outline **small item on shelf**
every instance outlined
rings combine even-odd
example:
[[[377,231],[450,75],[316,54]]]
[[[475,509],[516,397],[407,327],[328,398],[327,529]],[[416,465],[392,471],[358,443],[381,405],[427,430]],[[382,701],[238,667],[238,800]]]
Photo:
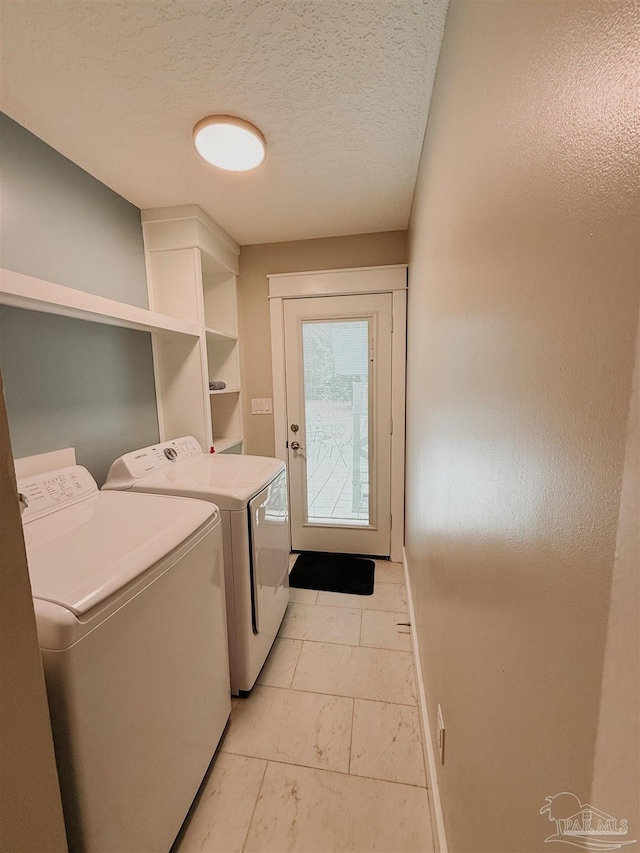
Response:
[[[215,381],[209,381],[209,390],[212,391],[224,390],[226,387],[226,382],[219,380]]]

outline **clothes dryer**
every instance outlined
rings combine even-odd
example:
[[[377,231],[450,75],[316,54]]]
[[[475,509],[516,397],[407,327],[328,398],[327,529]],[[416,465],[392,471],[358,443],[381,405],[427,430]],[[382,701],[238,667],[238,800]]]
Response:
[[[73,466],[18,480],[23,507],[23,525],[38,635],[44,668],[69,847],[81,851],[168,851],[184,820],[209,765],[230,713],[224,580],[220,513],[212,503],[168,497],[100,491],[86,468]]]
[[[103,489],[120,489],[157,494],[171,494],[214,502],[222,514],[229,643],[231,692],[236,695],[251,690],[264,663],[280,627],[289,599],[288,579],[290,540],[286,470],[283,462],[276,458],[230,454],[205,454],[194,436],[186,436],[131,452],[113,462]]]

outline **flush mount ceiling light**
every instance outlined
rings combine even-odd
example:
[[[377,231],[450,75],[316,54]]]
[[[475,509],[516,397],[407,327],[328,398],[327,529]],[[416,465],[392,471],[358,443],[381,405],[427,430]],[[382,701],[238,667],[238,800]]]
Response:
[[[253,125],[247,121],[232,116],[217,115],[204,118],[195,125],[193,135],[195,148],[203,159],[216,167],[231,171],[248,171],[260,165],[264,160],[266,143],[263,134]]]

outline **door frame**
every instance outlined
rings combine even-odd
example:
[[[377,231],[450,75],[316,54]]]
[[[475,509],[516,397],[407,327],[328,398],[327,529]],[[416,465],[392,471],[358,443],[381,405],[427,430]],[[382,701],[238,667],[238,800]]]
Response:
[[[268,275],[270,313],[273,384],[273,405],[276,456],[288,465],[284,341],[284,300],[297,298],[384,293],[392,294],[392,322],[391,407],[393,428],[391,438],[391,542],[390,557],[392,561],[401,562],[404,539],[405,414],[407,264]]]

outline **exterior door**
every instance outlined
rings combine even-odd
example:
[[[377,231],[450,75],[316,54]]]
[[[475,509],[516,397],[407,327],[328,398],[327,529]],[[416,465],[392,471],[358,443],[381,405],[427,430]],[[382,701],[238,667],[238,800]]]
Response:
[[[391,457],[391,369],[392,295],[388,293],[285,299],[284,308],[285,381],[292,549],[389,556],[390,552],[391,496],[390,473]]]

